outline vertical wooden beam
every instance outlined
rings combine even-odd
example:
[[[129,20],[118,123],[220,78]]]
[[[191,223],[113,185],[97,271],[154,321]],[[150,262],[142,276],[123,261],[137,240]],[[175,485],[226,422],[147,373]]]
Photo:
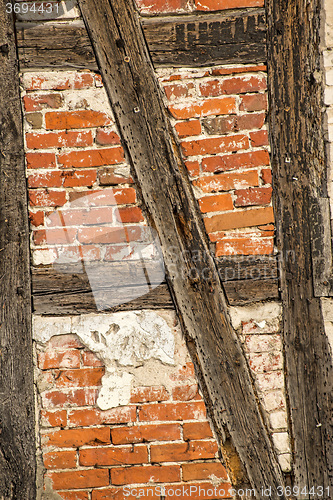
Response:
[[[19,499],[36,500],[35,477],[35,433],[34,398],[31,322],[31,299],[29,261],[29,236],[26,189],[22,119],[20,99],[18,67],[12,14],[6,14],[6,0],[0,0],[0,183],[0,295],[1,299],[0,316],[0,499]]]
[[[269,0],[267,15],[268,23],[268,57],[270,104],[270,131],[272,151],[273,186],[279,248],[281,253],[280,268],[284,321],[284,342],[287,383],[290,405],[294,467],[294,484],[308,489],[315,487],[314,499],[320,497],[318,487],[324,487],[323,499],[333,498],[333,410],[332,397],[333,381],[332,352],[325,332],[320,300],[314,296],[314,279],[313,263],[321,255],[311,256],[314,249],[318,254],[318,239],[325,236],[325,207],[327,203],[326,182],[326,168],[322,122],[322,92],[319,38],[320,0]],[[330,485],[331,491],[326,490]]]
[[[81,11],[94,48],[103,79],[128,158],[135,173],[145,203],[160,237],[170,287],[184,331],[205,390],[207,406],[223,448],[229,435],[249,479],[259,498],[261,487],[272,486],[271,499],[286,498],[284,494],[279,495],[277,488],[283,484],[283,477],[268,433],[259,408],[249,369],[240,342],[232,328],[228,317],[225,298],[214,262],[211,256],[202,219],[164,107],[160,89],[154,73],[133,0],[79,0]]]

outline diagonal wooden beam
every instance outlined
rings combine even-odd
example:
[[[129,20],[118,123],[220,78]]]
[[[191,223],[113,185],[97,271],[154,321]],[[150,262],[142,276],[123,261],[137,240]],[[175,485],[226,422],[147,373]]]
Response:
[[[332,498],[333,488],[333,378],[332,353],[325,331],[320,299],[315,297],[314,286],[323,290],[330,284],[326,281],[324,255],[320,255],[320,248],[324,248],[325,233],[329,228],[329,221],[324,217],[328,205],[324,135],[322,124],[322,102],[321,63],[319,29],[321,0],[293,0],[286,3],[285,0],[269,0],[267,15],[269,21],[268,34],[268,56],[270,107],[270,129],[272,153],[273,188],[279,248],[281,252],[280,268],[284,321],[284,341],[287,387],[289,396],[294,462],[294,484],[309,491],[314,486],[314,498],[320,495],[319,487],[323,488],[322,498]],[[320,272],[315,271],[318,264]],[[316,282],[320,276],[321,283]]]
[[[32,500],[36,499],[35,476],[35,431],[31,320],[31,300],[29,258],[29,236],[22,119],[20,99],[18,67],[12,14],[6,14],[6,0],[0,0],[0,187],[0,386],[0,499],[23,499]]]
[[[155,76],[136,11],[132,0],[79,0],[79,5],[92,42],[103,79],[122,139],[123,145],[142,192],[143,199],[160,237],[170,287],[185,334],[203,385],[208,410],[215,426],[222,448],[227,446],[227,437],[230,436],[248,478],[260,497],[260,487],[272,486],[271,500],[286,499],[284,495],[279,496],[277,488],[284,484],[281,471],[258,405],[249,369],[238,338],[232,328],[228,317],[225,297],[214,262],[210,254],[204,227],[172,130],[166,115],[159,86]],[[202,257],[194,263],[194,255]]]

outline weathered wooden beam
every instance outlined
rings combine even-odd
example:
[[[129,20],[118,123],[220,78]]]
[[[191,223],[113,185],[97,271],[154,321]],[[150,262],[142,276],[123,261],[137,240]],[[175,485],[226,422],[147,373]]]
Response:
[[[319,494],[318,486],[323,487],[323,499],[331,498],[333,489],[333,379],[332,352],[325,332],[320,300],[314,296],[314,275],[312,255],[314,237],[316,241],[316,259],[322,258],[318,252],[318,240],[325,232],[324,206],[323,201],[326,197],[326,168],[322,122],[322,96],[320,42],[320,0],[294,0],[287,3],[283,0],[269,0],[267,14],[269,22],[268,33],[268,60],[270,107],[270,131],[272,151],[273,195],[277,225],[278,245],[282,255],[293,257],[280,260],[280,268],[284,321],[284,344],[288,395],[290,406],[294,469],[294,484],[309,491],[314,486],[315,496]],[[330,485],[331,491],[326,490]]]
[[[127,156],[141,190],[143,199],[160,238],[170,288],[182,326],[203,384],[208,411],[212,418],[222,449],[226,439],[230,435],[243,468],[256,491],[267,485],[272,485],[271,500],[286,499],[284,494],[278,496],[277,487],[283,483],[283,478],[271,440],[262,417],[249,369],[239,340],[231,326],[226,307],[226,301],[215,264],[209,250],[209,246],[202,219],[170,124],[167,119],[160,88],[156,79],[133,0],[79,0],[79,4],[96,56]],[[188,271],[184,280],[180,267]],[[191,255],[200,255],[201,259],[192,260]],[[238,483],[234,475],[233,482]]]
[[[142,19],[142,24],[153,62],[155,66],[206,66],[212,64],[225,64],[238,63],[245,64],[266,62],[266,23],[264,9],[252,9],[232,14],[219,14],[215,13],[177,17]],[[60,68],[66,68],[98,70],[92,47],[84,25],[82,21],[76,21],[70,24],[64,24],[51,22],[41,23],[16,23],[20,70]]]
[[[29,267],[29,235],[26,188],[22,118],[20,102],[19,80],[14,30],[12,15],[6,13],[6,0],[0,0],[0,7],[0,183],[0,295],[1,299],[0,312],[0,498],[7,499],[23,498],[30,500],[36,499],[35,476],[35,433],[33,369],[32,352],[30,276]]]

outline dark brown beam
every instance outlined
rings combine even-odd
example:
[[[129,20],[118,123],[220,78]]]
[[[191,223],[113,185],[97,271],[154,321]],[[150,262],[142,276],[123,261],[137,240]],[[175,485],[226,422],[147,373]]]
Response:
[[[261,63],[266,61],[266,23],[263,9],[250,9],[227,15],[216,13],[177,17],[142,19],[143,28],[153,62],[155,66],[205,66],[215,64],[225,64],[238,63],[242,64]],[[82,21],[77,21],[71,24],[64,24],[51,22],[43,23],[16,23],[20,65],[20,70],[60,68],[61,69],[83,69],[98,70],[90,40]]]
[[[277,487],[283,483],[283,478],[270,437],[262,417],[249,369],[240,341],[231,326],[227,311],[226,301],[215,264],[210,252],[209,245],[203,222],[170,124],[167,118],[159,85],[156,79],[133,0],[79,0],[79,4],[96,56],[127,156],[153,224],[159,235],[167,273],[168,282],[184,332],[191,350],[203,387],[208,411],[212,418],[222,449],[229,435],[231,438],[246,476],[257,490],[267,485],[272,485],[271,500],[286,499],[286,495],[278,496]],[[179,268],[193,270],[183,278]],[[202,259],[192,260],[193,255],[200,255]],[[232,479],[237,484],[237,478],[233,475]]]
[[[6,13],[6,0],[0,0],[0,187],[0,386],[0,498],[36,500],[35,474],[36,470],[35,457],[35,430],[33,368],[32,354],[31,299],[29,261],[29,236],[22,119],[17,56],[12,15]]]
[[[268,57],[270,112],[270,131],[272,152],[273,191],[279,250],[288,258],[280,260],[280,268],[284,323],[284,344],[286,373],[292,436],[294,485],[306,488],[310,499],[309,490],[314,487],[314,498],[319,497],[320,491],[315,487],[322,486],[325,500],[333,497],[333,380],[332,351],[325,331],[320,299],[315,297],[314,286],[321,275],[314,268],[319,265],[322,273],[327,265],[322,261],[328,257],[321,253],[329,223],[325,216],[327,201],[325,148],[322,118],[322,75],[320,43],[321,0],[295,0],[288,2],[284,0],[269,0],[267,14],[269,22],[268,33]],[[323,273],[321,286],[328,287]],[[330,485],[331,491],[326,490]]]

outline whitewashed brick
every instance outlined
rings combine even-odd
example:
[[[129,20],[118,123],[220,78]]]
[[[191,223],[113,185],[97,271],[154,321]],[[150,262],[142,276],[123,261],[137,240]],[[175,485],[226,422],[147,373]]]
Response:
[[[333,87],[326,87],[324,91],[324,103],[327,105],[332,105],[333,103]]]
[[[267,412],[273,412],[273,411],[285,409],[286,406],[284,394],[282,390],[277,390],[275,391],[269,392],[264,394],[263,397],[263,403],[265,408]]]
[[[283,375],[281,371],[275,371],[277,372],[272,372],[264,374],[257,374],[256,380],[258,385],[259,389],[260,390],[264,392],[269,391],[276,389],[283,388],[284,386],[284,379]]]
[[[287,429],[287,416],[285,411],[276,411],[278,412],[274,412],[269,415],[269,419],[271,426],[273,430],[278,429]]]
[[[249,364],[254,373],[258,373],[271,372],[269,371],[281,370],[283,367],[283,360],[281,352],[266,352],[268,353],[257,354],[253,354],[249,356]]]
[[[289,436],[287,432],[284,432],[280,433],[273,433],[272,438],[277,451],[280,454],[282,454],[290,452],[290,447]]]
[[[281,342],[280,335],[267,335],[252,335],[246,336],[245,342],[247,348],[249,352],[256,353],[254,352],[260,353],[270,351],[277,351],[281,349]]]
[[[282,454],[278,455],[278,458],[282,471],[286,472],[290,472],[291,470],[291,454],[289,453],[285,453],[287,454]]]
[[[326,84],[330,86],[332,86],[333,84],[333,69],[332,69],[326,72]]]

